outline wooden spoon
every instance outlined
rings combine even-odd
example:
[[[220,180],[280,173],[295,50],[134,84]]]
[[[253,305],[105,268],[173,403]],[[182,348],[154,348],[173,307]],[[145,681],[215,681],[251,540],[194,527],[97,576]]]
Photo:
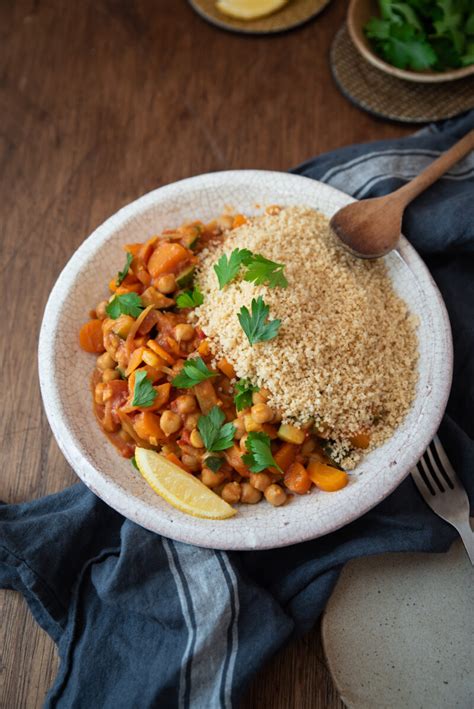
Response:
[[[403,213],[406,206],[433,183],[451,167],[474,148],[474,130],[471,130],[416,177],[394,192],[385,196],[354,202],[339,210],[331,219],[330,226],[345,248],[359,258],[377,258],[383,256],[396,247],[400,236]]]

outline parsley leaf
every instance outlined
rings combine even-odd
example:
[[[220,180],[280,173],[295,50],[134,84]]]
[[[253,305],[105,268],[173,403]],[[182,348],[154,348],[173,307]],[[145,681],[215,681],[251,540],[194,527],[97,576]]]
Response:
[[[287,288],[288,282],[283,273],[284,265],[272,261],[259,254],[254,254],[247,267],[247,271],[243,277],[245,281],[253,282],[258,285],[266,284],[271,288],[280,287]]]
[[[127,275],[129,271],[130,266],[133,260],[133,254],[129,252],[127,252],[126,258],[126,262],[122,271],[119,271],[117,276],[116,283],[117,286],[120,286],[123,281]]]
[[[245,442],[245,445],[248,452],[242,456],[242,460],[251,472],[258,473],[269,467],[276,467],[282,474],[283,472],[276,462],[271,451],[271,441],[269,436],[263,432],[250,432]]]
[[[209,370],[201,357],[188,359],[185,363],[182,370],[172,381],[172,385],[178,388],[190,388],[203,381],[217,376],[217,374]]]
[[[146,371],[137,371],[135,375],[134,389],[133,396],[132,405],[139,407],[148,407],[152,405],[156,399],[157,393],[147,375]]]
[[[210,469],[215,473],[217,473],[221,467],[223,463],[224,462],[222,458],[218,456],[208,456],[204,461],[206,467]]]
[[[139,316],[144,306],[139,295],[133,292],[123,294],[121,295],[115,295],[111,302],[106,306],[106,311],[110,318],[117,319],[122,314],[130,315],[135,318]]]
[[[204,298],[197,285],[191,290],[184,291],[177,296],[176,300],[176,304],[178,308],[193,308],[203,304]]]
[[[378,0],[380,17],[372,17],[364,28],[366,35],[371,41],[376,52],[391,64],[400,68],[408,68],[416,71],[428,69],[440,71],[474,63],[474,57],[468,37],[473,34],[474,24],[474,14],[472,10],[472,0]]]
[[[252,396],[253,392],[259,391],[259,387],[252,385],[249,381],[245,379],[241,379],[236,383],[235,387],[236,393],[234,396],[234,402],[236,406],[237,411],[250,407],[252,404]]]
[[[251,315],[247,307],[243,306],[237,316],[242,327],[251,345],[261,342],[270,340],[276,337],[282,321],[278,319],[266,322],[269,314],[269,307],[264,302],[261,295],[256,299],[252,299],[251,306]]]
[[[219,288],[221,289],[228,283],[235,278],[239,271],[242,264],[246,265],[252,257],[252,253],[247,249],[234,249],[228,258],[226,254],[222,255],[217,263],[214,267],[214,270],[217,276],[219,284]]]
[[[201,415],[198,421],[198,429],[203,441],[205,448],[209,451],[220,451],[225,450],[232,446],[236,430],[234,425],[229,422],[224,424],[225,416],[221,409],[217,405],[213,407],[207,416]]]

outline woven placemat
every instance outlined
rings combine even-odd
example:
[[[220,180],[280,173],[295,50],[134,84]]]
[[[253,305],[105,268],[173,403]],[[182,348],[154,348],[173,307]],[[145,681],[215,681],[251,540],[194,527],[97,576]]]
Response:
[[[372,66],[358,53],[349,36],[345,25],[338,32],[332,44],[330,58],[333,76],[341,92],[356,105],[377,116],[403,122],[421,123],[450,118],[474,107],[474,77],[436,84],[427,84],[405,81],[389,75]]]
[[[331,0],[292,0],[279,10],[266,17],[250,21],[242,21],[226,15],[216,9],[215,0],[189,0],[190,4],[197,13],[206,20],[219,27],[234,32],[249,34],[270,34],[285,31],[299,26],[307,22],[321,12]]]

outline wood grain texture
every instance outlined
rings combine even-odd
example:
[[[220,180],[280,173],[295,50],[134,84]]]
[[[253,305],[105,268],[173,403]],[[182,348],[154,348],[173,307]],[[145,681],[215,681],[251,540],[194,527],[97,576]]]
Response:
[[[329,45],[345,14],[345,2],[335,0],[317,20],[292,33],[268,38],[250,38],[229,34],[205,24],[183,0],[83,0],[69,3],[58,0],[0,0],[0,286],[3,305],[0,347],[0,388],[4,410],[0,422],[0,500],[13,503],[43,496],[69,486],[76,479],[53,440],[41,404],[36,369],[36,344],[42,314],[50,288],[69,257],[90,231],[121,206],[157,186],[199,173],[232,168],[287,169],[312,155],[351,143],[406,134],[410,129],[379,121],[353,107],[335,90],[328,66]],[[22,599],[11,591],[0,593],[0,708],[39,708],[58,668],[52,641],[36,625]],[[323,661],[318,628],[282,651],[256,679],[242,704],[247,709],[255,707],[335,709],[341,706]]]

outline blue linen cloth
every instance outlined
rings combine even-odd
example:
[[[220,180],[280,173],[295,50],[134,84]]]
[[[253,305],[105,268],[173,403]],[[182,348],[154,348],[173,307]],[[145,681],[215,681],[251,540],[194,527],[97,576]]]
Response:
[[[261,552],[227,553],[197,548],[162,538],[121,517],[80,484],[44,499],[17,505],[0,504],[0,586],[22,592],[35,618],[59,646],[60,670],[46,701],[46,707],[104,708],[189,707],[194,709],[235,706],[250,678],[290,636],[308,631],[320,615],[345,562],[356,557],[384,552],[417,551],[446,552],[457,533],[428,509],[408,477],[392,495],[366,515],[335,533],[297,546]],[[472,153],[407,209],[403,231],[424,258],[445,299],[453,329],[455,358],[453,388],[440,433],[443,443],[470,496],[474,500],[473,410],[474,392],[474,157]],[[385,194],[399,187],[466,132],[474,127],[474,111],[458,119],[432,126],[408,138],[342,148],[301,165],[294,172],[324,181],[359,198]]]

